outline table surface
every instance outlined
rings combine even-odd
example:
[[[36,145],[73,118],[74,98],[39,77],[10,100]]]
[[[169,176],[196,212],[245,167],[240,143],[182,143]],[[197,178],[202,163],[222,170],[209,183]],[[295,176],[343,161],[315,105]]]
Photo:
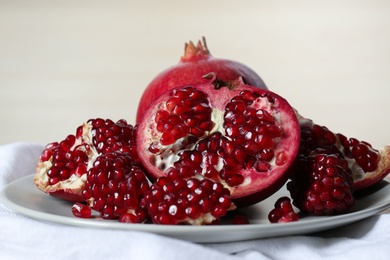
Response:
[[[390,86],[390,1],[380,0],[317,2],[306,0],[274,2],[249,0],[243,4],[236,1],[199,1],[194,5],[175,0],[161,2],[157,1],[67,1],[55,2],[47,0],[30,1],[24,0],[12,1],[0,0],[0,117],[1,127],[0,144],[22,141],[38,142],[43,144],[63,139],[67,135],[74,132],[77,126],[90,118],[101,117],[117,120],[123,118],[134,124],[139,99],[148,83],[161,71],[178,63],[183,54],[185,41],[197,41],[205,35],[212,56],[240,61],[255,70],[263,79],[271,90],[283,96],[304,115],[336,132],[368,141],[378,148],[390,143],[388,131],[390,124],[386,114],[390,109]]]

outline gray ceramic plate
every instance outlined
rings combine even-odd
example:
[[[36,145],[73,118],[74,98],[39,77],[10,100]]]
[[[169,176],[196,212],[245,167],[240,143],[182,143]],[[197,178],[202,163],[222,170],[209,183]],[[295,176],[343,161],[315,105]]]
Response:
[[[210,242],[221,242],[236,241],[260,238],[294,235],[299,235],[322,231],[351,223],[368,217],[378,213],[390,207],[390,185],[387,181],[383,181],[378,184],[364,196],[358,197],[357,202],[353,209],[350,213],[342,215],[326,217],[305,217],[296,222],[285,223],[281,224],[273,224],[269,223],[267,216],[277,198],[289,193],[284,187],[269,198],[255,205],[240,210],[249,218],[251,224],[247,225],[223,225],[201,226],[184,226],[186,225],[175,226],[148,224],[129,224],[121,223],[117,221],[105,220],[99,218],[83,219],[74,217],[71,212],[72,203],[56,199],[44,193],[37,189],[33,182],[33,175],[28,175],[9,184],[0,192],[0,199],[6,206],[15,211],[23,214],[29,217],[42,221],[52,222],[81,227],[89,227],[107,229],[112,229],[131,230],[149,232],[195,242],[205,243]]]

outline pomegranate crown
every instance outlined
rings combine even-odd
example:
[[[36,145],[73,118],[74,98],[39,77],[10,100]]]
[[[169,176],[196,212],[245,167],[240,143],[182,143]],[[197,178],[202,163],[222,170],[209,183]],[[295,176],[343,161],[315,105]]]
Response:
[[[207,47],[206,41],[205,37],[202,37],[202,41],[199,40],[196,46],[195,45],[191,40],[189,43],[185,43],[185,52],[181,59],[182,62],[186,62],[193,61],[201,59],[206,59],[211,56],[211,55]]]

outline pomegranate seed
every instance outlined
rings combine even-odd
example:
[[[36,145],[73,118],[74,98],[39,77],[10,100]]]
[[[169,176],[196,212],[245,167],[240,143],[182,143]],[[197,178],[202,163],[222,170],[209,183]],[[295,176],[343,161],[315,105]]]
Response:
[[[92,214],[92,212],[91,208],[84,204],[77,202],[72,207],[72,212],[74,216],[81,218],[90,218]]]
[[[125,214],[120,215],[119,220],[120,222],[127,223],[137,223],[139,222],[137,216],[133,215],[135,214],[127,213],[123,213]]]

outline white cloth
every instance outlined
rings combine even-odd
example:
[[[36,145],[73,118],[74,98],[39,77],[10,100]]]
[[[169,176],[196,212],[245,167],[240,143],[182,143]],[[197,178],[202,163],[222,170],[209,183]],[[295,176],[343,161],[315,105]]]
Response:
[[[24,216],[9,209],[0,202],[0,259],[127,259],[190,260],[205,259],[209,260],[218,259],[244,259],[248,260],[261,259],[362,259],[390,259],[390,215],[386,214],[374,216],[359,222],[336,229],[311,235],[263,239],[228,243],[198,244],[149,233],[121,230],[108,230],[76,227],[37,221]],[[0,189],[13,180],[34,172],[36,163],[43,146],[38,144],[20,142],[0,146]]]

